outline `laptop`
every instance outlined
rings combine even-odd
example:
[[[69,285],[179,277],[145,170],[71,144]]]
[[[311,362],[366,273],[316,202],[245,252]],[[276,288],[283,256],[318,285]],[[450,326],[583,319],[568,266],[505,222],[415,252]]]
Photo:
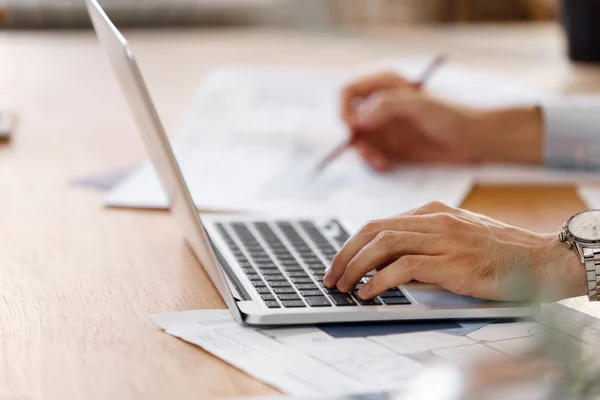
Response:
[[[182,230],[185,240],[223,298],[232,314],[239,322],[254,325],[287,325],[365,321],[502,318],[529,316],[537,312],[538,305],[533,304],[484,301],[451,293],[431,284],[411,283],[392,289],[372,300],[363,301],[353,293],[343,293],[325,288],[322,284],[323,275],[336,253],[353,232],[353,228],[338,217],[293,218],[228,215],[200,216],[196,209],[160,120],[128,43],[95,0],[86,0],[94,28],[101,44],[107,52],[152,162],[170,201],[170,211]],[[364,284],[375,272],[370,272],[358,285]]]

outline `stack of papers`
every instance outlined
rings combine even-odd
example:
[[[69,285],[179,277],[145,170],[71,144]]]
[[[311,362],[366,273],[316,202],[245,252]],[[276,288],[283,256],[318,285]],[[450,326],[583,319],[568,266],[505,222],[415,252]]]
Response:
[[[447,322],[431,322],[433,330],[409,331],[414,323],[396,323],[408,333],[372,332],[364,331],[363,335],[332,336],[324,327],[311,326],[291,327],[259,327],[243,326],[234,321],[228,310],[205,310],[153,315],[153,321],[168,333],[200,347],[254,377],[271,385],[289,395],[300,396],[331,396],[350,393],[376,392],[394,390],[401,393],[426,365],[439,362],[463,366],[479,362],[518,356],[540,344],[540,340],[551,331],[562,338],[564,345],[575,345],[586,355],[592,355],[600,345],[600,321],[566,307],[556,304],[544,307],[544,312],[535,320],[497,322],[493,324],[474,322],[466,330],[460,321],[458,330],[448,330],[443,325]],[[339,328],[342,332],[348,328]]]

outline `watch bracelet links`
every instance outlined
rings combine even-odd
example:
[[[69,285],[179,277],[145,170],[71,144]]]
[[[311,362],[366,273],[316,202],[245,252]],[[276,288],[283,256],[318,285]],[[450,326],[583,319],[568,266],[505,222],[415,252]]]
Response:
[[[598,282],[598,278],[600,275],[600,248],[583,248],[583,257],[587,275],[588,287],[588,296],[590,301],[598,301],[600,294],[600,282]]]

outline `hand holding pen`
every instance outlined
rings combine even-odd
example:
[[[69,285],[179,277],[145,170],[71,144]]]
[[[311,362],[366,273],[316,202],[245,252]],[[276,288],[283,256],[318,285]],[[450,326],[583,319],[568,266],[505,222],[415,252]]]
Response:
[[[433,61],[416,82],[409,81],[395,72],[380,73],[364,77],[346,86],[342,92],[341,107],[342,116],[351,133],[349,140],[338,147],[317,166],[315,174],[323,170],[349,147],[354,146],[362,157],[370,166],[379,171],[385,171],[395,163],[413,162],[466,163],[474,161],[473,146],[471,135],[475,134],[475,111],[456,104],[444,101],[421,89],[432,75],[444,63],[444,58],[440,56]]]

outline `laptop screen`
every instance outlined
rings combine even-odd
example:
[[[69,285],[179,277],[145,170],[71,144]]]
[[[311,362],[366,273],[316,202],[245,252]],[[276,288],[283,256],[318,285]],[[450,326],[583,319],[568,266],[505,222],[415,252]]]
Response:
[[[131,50],[126,40],[108,18],[96,0],[86,0],[88,10],[101,45],[106,50],[131,110],[137,126],[143,138],[146,149],[170,201],[170,210],[180,226],[187,242],[236,318],[241,321],[241,316],[230,291],[223,273],[219,266],[207,234],[202,224],[176,160],[169,142]]]

